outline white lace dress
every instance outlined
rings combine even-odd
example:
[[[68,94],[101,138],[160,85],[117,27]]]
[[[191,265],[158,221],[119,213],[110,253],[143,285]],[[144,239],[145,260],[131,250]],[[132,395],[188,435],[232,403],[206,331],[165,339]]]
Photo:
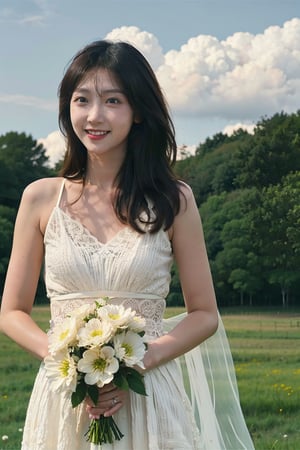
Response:
[[[218,332],[203,345],[187,354],[185,362],[173,361],[147,373],[145,379],[147,397],[131,392],[127,404],[113,417],[125,437],[113,444],[102,445],[102,450],[252,450],[253,446],[240,409],[231,355],[227,347],[222,352],[222,357],[217,356],[221,346],[228,345],[220,324]],[[51,317],[53,322],[59,321],[73,308],[102,296],[110,296],[112,302],[120,302],[135,309],[146,318],[148,339],[152,339],[165,332],[167,326],[172,327],[180,318],[173,319],[167,323],[163,318],[166,297],[169,288],[172,253],[167,233],[161,231],[153,235],[149,233],[139,234],[128,228],[124,228],[107,243],[103,245],[82,225],[60,209],[60,198],[50,217],[45,234],[45,279],[51,306]],[[42,363],[36,379],[28,408],[21,450],[100,450],[99,446],[88,443],[84,437],[89,425],[89,419],[83,404],[73,409],[69,397],[52,392]],[[217,368],[212,376],[211,364]]]

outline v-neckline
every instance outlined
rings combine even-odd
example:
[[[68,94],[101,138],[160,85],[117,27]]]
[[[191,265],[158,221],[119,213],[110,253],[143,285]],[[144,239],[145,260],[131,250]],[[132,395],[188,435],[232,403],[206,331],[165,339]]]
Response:
[[[92,239],[99,244],[99,246],[103,247],[107,246],[122,235],[123,235],[123,233],[127,234],[128,232],[132,232],[135,230],[133,230],[128,226],[126,226],[122,228],[118,231],[109,239],[105,242],[100,241],[87,227],[78,220],[73,218],[69,214],[64,211],[57,205],[56,205],[54,209],[54,210],[58,210],[62,215],[77,226],[86,234]]]

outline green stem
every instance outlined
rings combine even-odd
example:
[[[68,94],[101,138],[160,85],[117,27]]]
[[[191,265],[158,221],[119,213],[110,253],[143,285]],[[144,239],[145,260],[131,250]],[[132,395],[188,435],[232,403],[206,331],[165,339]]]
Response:
[[[114,440],[121,440],[124,435],[121,432],[113,418],[114,417],[108,417],[100,416],[100,419],[93,419],[90,424],[89,428],[85,436],[87,436],[87,441],[92,442],[90,443],[96,444],[113,443]]]

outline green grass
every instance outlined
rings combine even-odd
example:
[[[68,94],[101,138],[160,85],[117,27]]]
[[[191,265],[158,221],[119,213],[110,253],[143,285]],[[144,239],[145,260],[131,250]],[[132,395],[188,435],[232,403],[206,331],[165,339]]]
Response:
[[[229,339],[235,364],[242,407],[257,450],[279,449],[286,450],[300,450],[300,355],[299,351],[300,339],[300,315],[279,314],[271,315],[267,314],[255,315],[228,315],[223,316],[224,323]]]
[[[254,441],[256,450],[300,450],[300,354],[299,350],[300,338],[300,314],[257,313],[253,314],[235,314],[223,314],[223,319],[230,343],[235,364],[242,408],[250,431]],[[39,362],[18,347],[5,336],[0,335],[0,346],[1,350],[0,371],[0,450],[19,450],[24,422],[26,408]],[[45,307],[34,307],[34,317],[45,330],[48,328],[49,310]],[[182,312],[182,308],[170,308],[166,310],[168,316]],[[4,435],[8,435],[8,440],[2,441]]]
[[[26,410],[35,376],[39,366],[39,361],[29,354],[21,349],[13,342],[5,336],[0,333],[0,355],[1,353],[0,363],[0,450],[19,450],[21,446],[22,430],[23,429]],[[49,309],[44,307],[35,307],[33,315],[40,325],[45,331],[49,326]],[[4,441],[2,439],[4,435],[8,436],[8,440]]]

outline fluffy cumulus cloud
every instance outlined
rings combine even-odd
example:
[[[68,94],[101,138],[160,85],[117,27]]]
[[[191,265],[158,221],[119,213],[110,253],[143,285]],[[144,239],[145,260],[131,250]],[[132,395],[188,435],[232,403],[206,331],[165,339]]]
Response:
[[[255,35],[247,32],[239,32],[229,36],[225,41],[209,35],[199,35],[191,38],[178,49],[173,49],[164,53],[156,36],[135,26],[125,26],[113,29],[105,38],[116,41],[120,40],[130,42],[141,51],[153,67],[171,108],[174,118],[200,123],[202,119],[229,125],[223,129],[223,133],[231,134],[240,127],[252,133],[256,122],[262,117],[283,111],[290,113],[299,109],[300,101],[300,18],[294,18],[279,26],[268,27],[262,34]],[[52,166],[62,157],[64,150],[64,142],[60,132],[54,132],[41,141],[46,148]],[[11,102],[52,110],[55,104],[32,98],[25,98],[21,96],[12,97],[0,95],[0,102]],[[194,152],[194,147],[179,149],[179,158]]]
[[[136,46],[146,57],[152,65],[174,113],[180,115],[204,117],[217,117],[232,121],[248,122],[280,111],[293,112],[299,108],[300,100],[300,18],[295,18],[284,23],[282,27],[272,26],[266,29],[263,34],[254,35],[246,32],[236,33],[222,41],[213,36],[201,35],[191,38],[178,50],[171,50],[164,54],[155,36],[135,27],[121,27],[108,34],[107,38],[115,40],[126,40]]]
[[[56,163],[62,159],[64,155],[65,151],[65,140],[63,136],[60,131],[55,131],[51,133],[46,137],[39,139],[37,144],[42,144],[46,150],[46,154],[49,158],[49,166],[54,167]]]
[[[125,41],[130,43],[136,47],[146,58],[150,63],[153,69],[156,70],[160,65],[164,63],[164,57],[162,49],[156,37],[151,33],[145,31],[141,31],[138,27],[132,26],[128,27],[126,26],[114,29],[106,35],[106,39],[117,41]]]
[[[246,131],[250,134],[254,134],[254,132],[256,125],[254,124],[244,123],[238,122],[240,123],[230,124],[228,125],[224,127],[224,128],[222,131],[223,133],[228,135],[229,136],[233,135],[234,132],[239,130],[241,129]]]

